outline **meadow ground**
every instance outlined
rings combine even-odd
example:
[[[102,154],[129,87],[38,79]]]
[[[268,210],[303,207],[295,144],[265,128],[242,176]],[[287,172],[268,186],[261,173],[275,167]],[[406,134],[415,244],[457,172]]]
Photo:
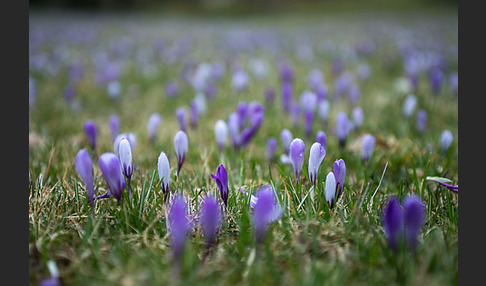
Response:
[[[458,281],[458,195],[426,177],[444,177],[458,184],[458,112],[457,75],[457,12],[413,12],[402,13],[365,13],[235,18],[208,18],[147,15],[30,13],[29,31],[29,282],[34,285],[51,276],[47,262],[54,261],[63,285],[162,285],[167,284],[208,285],[455,285]],[[104,194],[108,188],[98,165],[99,155],[115,150],[109,122],[111,115],[117,115],[120,123],[119,133],[132,132],[136,137],[133,153],[132,199],[125,190],[120,204],[113,198],[96,201],[93,210],[89,204],[85,186],[76,169],[75,156],[80,149],[87,148],[93,161],[95,195]],[[416,250],[391,251],[383,225],[383,212],[390,197],[396,196],[401,200],[411,193],[419,196],[426,207],[426,217]],[[175,266],[167,220],[171,199],[164,203],[156,162],[162,150],[167,154],[171,167],[170,194],[183,193],[193,225],[187,241],[179,273]],[[236,151],[229,136],[223,152],[218,149],[214,129],[217,119],[227,121],[239,102],[258,101],[264,108],[264,120],[248,145]],[[204,196],[210,194],[222,202],[217,185],[211,176],[222,163],[228,171],[229,190],[228,207],[215,243],[208,247],[197,222],[199,209]],[[313,80],[327,88],[325,95],[330,110],[315,108],[311,136],[306,135],[304,112],[296,116],[282,109],[283,78],[281,73],[284,62],[291,68],[294,110],[303,110],[299,104],[303,91],[314,91]],[[283,211],[281,217],[272,223],[262,243],[256,243],[250,197],[263,184],[272,184]],[[280,160],[284,150],[280,136],[284,128],[305,142],[304,165],[298,181],[291,165]],[[324,197],[326,177],[338,158],[346,162],[344,192],[331,210]],[[174,149],[174,136],[180,127],[175,115],[178,107],[186,108],[189,147],[180,175],[176,177],[177,159]],[[319,129],[327,134],[326,155],[318,170],[316,187],[311,189],[307,166],[309,151]],[[337,114],[346,112],[353,125],[344,147],[340,147],[336,133]],[[376,137],[376,146],[368,162],[361,161],[361,140],[366,132]],[[86,120],[94,120],[98,132],[96,150],[91,150],[82,126]],[[153,142],[149,141],[147,124],[150,116],[156,112],[163,118]],[[404,100],[411,94],[416,97],[416,105],[408,119],[403,113]],[[440,138],[443,130],[450,130],[453,136],[452,145],[443,152]],[[190,126],[190,103],[199,101],[197,127]],[[275,159],[267,160],[267,141],[271,136],[277,140]],[[249,82],[238,90],[233,73],[244,70]],[[417,122],[420,111],[427,112],[425,130],[420,131]],[[361,107],[364,117],[361,125],[352,117],[354,107]],[[274,101],[265,97],[266,88],[274,88]],[[309,79],[314,69],[320,71],[322,76]],[[167,87],[171,82],[179,86],[174,92]]]

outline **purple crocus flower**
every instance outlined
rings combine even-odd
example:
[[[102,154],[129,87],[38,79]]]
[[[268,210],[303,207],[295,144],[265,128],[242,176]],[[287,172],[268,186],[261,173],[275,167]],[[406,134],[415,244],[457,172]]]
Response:
[[[282,105],[284,112],[288,113],[289,112],[290,112],[292,102],[293,94],[293,87],[291,82],[283,82],[281,87],[282,101]]]
[[[275,153],[277,145],[277,140],[274,138],[272,137],[267,140],[267,158],[269,161],[273,161],[275,156]]]
[[[244,127],[246,122],[247,117],[249,117],[249,107],[247,103],[245,102],[240,102],[237,104],[236,111],[238,115],[239,123],[239,127],[240,129]]]
[[[49,278],[43,279],[39,284],[39,286],[60,286],[62,285],[60,280],[59,273],[58,269],[55,262],[53,260],[49,260],[47,263],[48,269],[51,277]]]
[[[125,188],[125,180],[122,172],[122,168],[119,159],[114,153],[108,152],[102,154],[99,158],[98,164],[105,180],[109,188],[107,194],[103,195],[97,198],[105,198],[111,196],[117,199],[118,203],[120,203],[122,196],[122,192]]]
[[[305,114],[305,121],[304,119],[305,127],[305,133],[307,137],[310,137],[312,133],[312,130],[314,118],[314,113],[312,109],[306,109]]]
[[[174,138],[174,146],[178,161],[178,167],[176,175],[179,176],[180,170],[184,162],[186,154],[188,150],[188,140],[187,136],[185,132],[181,130],[179,130],[176,134]]]
[[[425,179],[430,180],[436,182],[446,187],[451,191],[455,193],[458,193],[458,184],[452,185],[454,184],[448,184],[453,182],[452,181],[446,178],[438,177],[429,177],[429,176]]]
[[[337,184],[335,176],[333,172],[329,172],[327,176],[326,177],[325,184],[325,188],[324,192],[327,203],[328,201],[329,208],[332,208],[334,205],[335,200],[336,202],[336,194]]]
[[[75,160],[76,170],[85,184],[88,196],[88,200],[92,208],[93,207],[94,195],[93,171],[92,162],[88,152],[85,148],[78,151]]]
[[[349,87],[348,96],[351,104],[356,104],[359,99],[361,93],[360,90],[359,86],[357,84],[353,84]]]
[[[211,173],[211,176],[215,181],[220,191],[220,194],[225,206],[225,210],[227,207],[227,202],[229,193],[228,186],[228,179],[227,172],[223,164],[220,164],[218,167],[215,175]]]
[[[161,122],[162,122],[162,118],[159,113],[155,113],[152,113],[148,121],[148,125],[147,126],[148,130],[149,142],[153,143],[152,142],[156,139],[155,138],[157,132],[157,129]]]
[[[131,199],[131,191],[130,187],[131,179],[133,172],[133,168],[132,153],[129,141],[125,138],[123,138],[120,142],[118,150],[118,155],[121,165],[123,173],[127,179],[128,181],[128,185],[129,199]]]
[[[404,229],[403,214],[403,210],[399,202],[397,197],[392,197],[389,201],[384,211],[383,216],[383,225],[387,238],[388,242],[390,246],[393,251],[397,251],[400,239],[403,234]]]
[[[426,213],[425,205],[420,198],[414,195],[410,195],[412,196],[407,196],[403,202],[404,215],[405,231],[405,236],[409,249],[415,250],[418,243],[418,238],[419,234],[425,223]]]
[[[232,77],[231,86],[234,89],[239,92],[247,88],[249,84],[249,77],[247,73],[243,70],[239,70],[234,73]]]
[[[346,113],[342,112],[342,111],[338,113],[336,123],[336,134],[338,138],[339,142],[339,146],[343,149],[346,143],[346,140],[351,129],[351,124],[346,114]]]
[[[427,122],[427,115],[426,111],[422,109],[423,110],[419,110],[417,114],[417,120],[416,122],[417,128],[420,133],[424,133],[426,128]]]
[[[168,97],[172,97],[176,96],[179,92],[179,85],[174,81],[169,81],[165,86],[165,92]]]
[[[257,192],[257,199],[254,208],[254,225],[257,244],[263,242],[264,237],[267,232],[269,224],[279,219],[283,212],[282,208],[279,205],[271,186],[266,185],[261,187]]]
[[[216,141],[220,151],[223,151],[226,143],[228,131],[228,127],[225,121],[221,120],[218,120],[215,125],[215,133]]]
[[[119,132],[119,125],[120,127],[119,121],[119,117],[116,115],[114,114],[110,116],[110,120],[109,122],[111,134],[112,141],[114,141],[117,136]]]
[[[95,123],[91,120],[87,120],[84,124],[84,131],[87,138],[90,146],[93,151],[95,150],[97,138],[97,131]]]
[[[361,128],[361,127],[363,123],[364,118],[363,111],[360,107],[356,106],[358,107],[353,108],[352,113],[354,123],[357,128]]]
[[[177,262],[181,261],[184,249],[187,236],[189,233],[191,226],[190,222],[187,216],[186,204],[182,196],[177,196],[174,200],[170,208],[168,216],[168,221],[170,229],[171,241],[174,253],[174,258]]]
[[[289,157],[293,167],[294,173],[297,179],[299,179],[299,177],[302,167],[304,159],[305,144],[304,143],[300,138],[294,138],[290,145]]]
[[[295,128],[298,128],[300,122],[300,118],[301,110],[300,105],[294,102],[294,103],[291,104],[291,113],[293,124]]]
[[[162,191],[164,194],[166,199],[169,192],[170,176],[170,167],[169,162],[167,156],[163,150],[159,155],[157,164],[158,170],[159,180],[162,181],[161,186]]]
[[[333,163],[333,167],[334,175],[336,179],[336,185],[337,197],[338,199],[341,195],[343,191],[345,179],[346,170],[346,166],[344,160],[342,159],[338,159]]]
[[[292,68],[288,63],[285,62],[279,65],[279,76],[281,81],[285,83],[286,82],[292,82],[294,79],[294,72]]]
[[[328,100],[327,99],[323,99],[318,102],[317,109],[318,116],[321,121],[323,123],[327,121],[330,113],[330,104]]]
[[[315,141],[319,143],[326,149],[327,147],[327,140],[326,133],[324,131],[318,130],[316,134],[316,139]]]
[[[371,156],[374,150],[376,141],[374,137],[370,134],[365,134],[362,139],[361,158],[363,162],[366,162]]]
[[[444,130],[441,134],[440,140],[440,144],[443,152],[446,153],[448,150],[453,140],[453,136],[451,131],[449,130]]]
[[[176,117],[178,121],[180,129],[181,130],[185,132],[186,130],[186,121],[187,123],[186,117],[187,117],[185,108],[181,107],[176,110]]]
[[[311,146],[309,157],[308,166],[308,171],[309,179],[313,187],[314,186],[316,185],[317,178],[317,174],[319,167],[323,160],[326,154],[326,150],[325,149],[320,143],[316,142]]]
[[[73,104],[72,103],[75,96],[75,90],[73,85],[71,84],[69,84],[64,90],[64,97],[67,103]]]
[[[408,118],[412,115],[415,110],[417,103],[417,98],[412,94],[411,94],[407,96],[403,104],[403,106],[402,111],[405,117]]]
[[[264,94],[265,96],[265,101],[267,105],[269,105],[273,104],[275,97],[275,89],[272,87],[267,87]]]
[[[202,229],[203,235],[207,244],[211,246],[214,242],[221,225],[221,213],[220,208],[216,200],[212,196],[207,196],[204,200],[201,205],[201,213],[200,222]]]
[[[119,144],[123,138],[126,138],[130,144],[130,145],[132,152],[135,150],[136,144],[136,138],[135,134],[131,133],[124,133],[117,135],[117,136],[114,141],[114,153],[118,155],[119,153]]]
[[[314,90],[317,96],[319,102],[320,101],[327,99],[328,91],[328,90],[327,86],[323,83],[321,83],[316,86]]]
[[[292,133],[287,129],[283,129],[281,132],[280,137],[284,150],[284,152],[287,156],[289,154],[290,146],[293,139]]]
[[[443,80],[444,76],[443,72],[438,68],[434,68],[430,73],[429,79],[432,92],[435,95],[439,93]]]
[[[192,100],[190,104],[190,125],[192,129],[195,129],[197,126],[198,118],[199,114],[198,111],[197,102],[194,100]]]
[[[228,118],[228,129],[233,146],[235,149],[239,149],[241,145],[241,138],[239,130],[239,125],[240,120],[238,115],[236,112],[232,112]]]
[[[458,73],[456,72],[452,72],[449,76],[449,84],[452,91],[454,95],[457,95],[458,93]]]

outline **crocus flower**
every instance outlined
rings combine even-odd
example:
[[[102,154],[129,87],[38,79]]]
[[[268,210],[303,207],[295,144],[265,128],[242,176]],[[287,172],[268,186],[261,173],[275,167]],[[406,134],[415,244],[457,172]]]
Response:
[[[241,91],[248,87],[249,82],[249,78],[247,73],[245,71],[241,70],[240,70],[238,71],[237,71],[233,74],[231,83],[231,87],[237,91]]]
[[[282,208],[279,205],[276,198],[271,186],[266,185],[261,187],[257,192],[257,199],[254,208],[254,224],[256,239],[257,243],[261,243],[263,240],[268,229],[269,224],[279,219],[283,212]]]
[[[318,102],[317,111],[319,119],[323,122],[326,122],[328,119],[330,111],[330,104],[328,100],[327,99],[323,99]]]
[[[239,126],[240,122],[239,116],[236,112],[232,112],[228,118],[228,129],[232,143],[233,147],[237,150],[241,145],[241,138],[239,130]]]
[[[218,120],[215,125],[215,133],[216,141],[220,151],[223,151],[226,143],[228,131],[228,127],[225,121],[221,120]]]
[[[181,130],[179,130],[176,134],[174,138],[174,146],[178,161],[177,177],[178,175],[179,177],[180,170],[184,162],[186,154],[188,150],[188,140],[187,136],[185,132]]]
[[[114,153],[118,155],[119,153],[119,144],[123,138],[126,138],[130,144],[130,145],[132,152],[135,150],[136,144],[136,138],[135,134],[131,133],[124,133],[117,135],[117,136],[114,141]]]
[[[185,132],[187,123],[186,125],[187,120],[186,119],[187,115],[186,114],[186,110],[182,107],[181,107],[176,110],[176,117],[178,121],[180,129],[181,130]]]
[[[267,140],[267,158],[270,162],[271,161],[274,159],[275,155],[275,153],[277,145],[277,140],[274,138],[272,137]]]
[[[323,83],[324,79],[324,77],[322,71],[318,69],[312,69],[309,73],[307,77],[307,84],[311,89],[315,90],[315,88],[319,85]]]
[[[416,125],[417,123],[417,128],[420,133],[424,133],[426,128],[427,122],[427,114],[425,110],[419,110],[417,114],[417,118]]]
[[[345,113],[341,111],[337,116],[336,125],[336,134],[338,138],[339,142],[339,146],[342,148],[345,146],[347,137],[351,129],[351,124],[346,114],[347,113]]]
[[[444,130],[441,135],[440,140],[440,144],[443,152],[446,153],[448,150],[453,140],[453,136],[451,131],[449,130]]]
[[[197,109],[197,113],[199,115],[197,116],[206,114],[207,110],[207,102],[206,97],[202,92],[198,92],[192,101],[193,101]]]
[[[298,104],[294,102],[294,103],[291,104],[291,111],[292,121],[295,128],[298,128],[300,121],[301,108],[300,108],[299,104]]]
[[[304,143],[300,138],[294,138],[290,145],[289,157],[293,167],[294,173],[297,179],[299,179],[299,177],[302,167],[304,159],[305,144]]]
[[[425,179],[430,180],[436,182],[446,187],[451,191],[455,193],[458,193],[458,184],[448,184],[453,182],[452,181],[446,178],[438,177],[433,177],[427,176],[427,178]]]
[[[118,203],[122,200],[122,192],[125,187],[125,180],[122,172],[122,168],[119,159],[114,153],[108,152],[100,155],[98,163],[103,176],[109,188],[107,194],[98,198],[105,198],[109,195],[117,199]]]
[[[211,176],[215,181],[220,191],[220,194],[225,206],[226,209],[227,207],[227,202],[229,193],[228,188],[228,179],[227,172],[223,164],[220,164],[218,167],[215,175],[211,173]]]
[[[213,244],[216,238],[217,233],[219,230],[221,223],[221,215],[220,208],[216,200],[212,196],[207,196],[204,200],[201,205],[201,213],[200,222],[202,229],[203,235],[207,244],[209,245]]]
[[[110,120],[109,122],[111,134],[112,141],[114,141],[117,136],[119,132],[119,125],[120,127],[119,121],[119,117],[116,115],[114,114],[110,116]]]
[[[168,216],[168,221],[170,229],[171,241],[174,253],[175,260],[179,262],[181,260],[183,252],[185,246],[186,238],[189,233],[191,225],[189,220],[187,216],[186,204],[182,196],[177,196],[174,200],[170,208]]]
[[[312,133],[312,129],[314,118],[314,113],[311,109],[307,109],[305,112],[305,121],[304,119],[305,125],[305,133],[307,137],[311,137],[310,136]]]
[[[320,143],[326,150],[327,147],[327,140],[326,133],[324,131],[318,130],[316,134],[316,139],[315,141]]]
[[[76,170],[85,184],[88,197],[88,201],[93,208],[94,194],[93,171],[92,162],[88,152],[85,148],[78,151],[75,160]]]
[[[290,112],[293,94],[293,87],[291,82],[284,82],[281,87],[282,101],[282,105],[284,112]]]
[[[363,123],[364,118],[363,111],[360,107],[356,106],[358,107],[353,108],[352,114],[354,123],[357,128],[361,128],[361,127]]]
[[[443,72],[438,68],[434,68],[430,73],[429,75],[429,79],[432,92],[435,95],[439,93],[443,80],[444,76]]]
[[[285,63],[280,64],[279,67],[279,76],[281,81],[285,83],[286,82],[292,82],[294,79],[294,73],[293,69],[289,64],[284,62]]]
[[[390,246],[393,251],[398,251],[399,240],[400,240],[404,230],[403,216],[403,210],[399,203],[398,198],[392,197],[389,201],[384,211],[383,216],[383,225],[387,238],[388,242]]]
[[[333,169],[334,175],[336,179],[337,197],[338,199],[342,193],[344,186],[346,170],[346,166],[344,160],[342,159],[337,159],[333,164]]]
[[[368,79],[371,73],[371,70],[368,64],[364,63],[360,63],[362,64],[359,64],[356,70],[357,74],[360,79],[360,80],[365,81]]]
[[[319,167],[323,160],[326,154],[326,150],[325,149],[320,143],[316,142],[311,146],[308,164],[308,171],[309,179],[313,187],[314,186],[316,185],[317,178],[317,174]]]
[[[320,101],[327,99],[328,92],[328,88],[327,87],[324,83],[321,83],[317,85],[314,90],[317,96],[319,102]]]
[[[283,129],[281,132],[280,136],[282,144],[284,148],[284,153],[288,155],[289,153],[291,143],[293,139],[292,133],[287,129]]]
[[[149,142],[153,142],[155,140],[156,132],[157,134],[157,129],[160,124],[162,121],[162,117],[157,113],[152,113],[148,121],[148,125],[147,126],[148,130]]]
[[[132,153],[129,141],[125,138],[123,138],[120,142],[118,151],[118,155],[122,168],[123,174],[124,174],[128,181],[128,185],[129,199],[131,199],[131,192],[130,185],[131,179],[133,172],[133,168]]]
[[[95,150],[97,138],[97,131],[95,123],[91,120],[87,120],[84,124],[84,131],[87,138],[90,146],[92,150]]]
[[[269,105],[273,104],[275,96],[275,89],[272,87],[267,87],[264,94],[265,96],[265,101],[267,105]]]
[[[190,124],[191,128],[195,129],[197,127],[198,117],[198,110],[196,101],[192,100],[190,104]]]
[[[407,96],[403,104],[402,111],[405,117],[408,118],[412,115],[415,110],[417,103],[417,98],[412,94],[411,94]]]
[[[426,213],[425,205],[420,198],[414,195],[410,195],[412,196],[407,196],[403,202],[404,215],[405,231],[405,236],[409,249],[415,250],[418,243],[418,238],[419,234],[425,223]]]
[[[172,97],[176,96],[179,92],[179,85],[174,81],[170,81],[166,83],[165,88],[165,92],[168,97]]]
[[[357,84],[353,84],[349,87],[348,96],[351,104],[356,104],[356,103],[359,99],[361,93],[360,90],[359,86]]]
[[[361,158],[363,162],[366,162],[371,156],[374,150],[375,146],[375,137],[370,134],[365,134],[362,139]]]
[[[161,180],[162,181],[161,186],[162,191],[164,194],[166,199],[169,192],[170,174],[170,167],[168,159],[166,154],[162,151],[159,156],[157,165],[158,167],[159,180]]]
[[[326,176],[324,193],[325,195],[326,200],[328,203],[330,208],[334,207],[334,203],[336,200],[336,193],[337,185],[334,173],[333,172],[329,172],[327,176]]]

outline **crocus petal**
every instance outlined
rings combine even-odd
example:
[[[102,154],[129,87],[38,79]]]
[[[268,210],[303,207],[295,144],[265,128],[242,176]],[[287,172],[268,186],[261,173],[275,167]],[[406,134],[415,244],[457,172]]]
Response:
[[[440,140],[440,144],[443,152],[447,152],[453,140],[453,136],[451,131],[449,130],[444,130],[441,134]]]
[[[92,162],[88,152],[86,149],[81,149],[77,154],[75,160],[76,169],[81,178],[85,184],[89,202],[93,206],[94,194],[93,175],[93,171]]]
[[[92,150],[95,150],[97,138],[97,131],[95,123],[91,120],[87,120],[84,124],[84,131],[89,143]]]
[[[316,134],[316,142],[319,142],[326,150],[327,146],[327,140],[326,133],[324,131],[319,130]]]
[[[211,244],[215,242],[216,236],[221,224],[221,213],[220,208],[218,204],[214,198],[207,196],[201,205],[201,216],[200,221],[203,233],[207,244]]]
[[[277,202],[274,192],[270,186],[262,186],[257,192],[257,200],[254,209],[254,221],[255,233],[257,242],[262,242],[268,228],[268,225],[279,218],[282,215],[283,211]]]
[[[129,141],[125,138],[123,138],[120,142],[118,152],[119,159],[121,164],[124,175],[129,179],[130,179],[133,173],[133,167],[132,154],[131,147]]]
[[[313,186],[316,184],[317,177],[317,173],[318,169],[324,158],[326,154],[326,152],[324,148],[320,143],[316,142],[311,146],[308,165],[308,173],[310,181]]]
[[[225,207],[227,207],[228,193],[228,179],[227,172],[223,164],[219,164],[216,174],[216,175],[211,174],[211,176],[215,181],[217,185],[220,192],[221,197],[225,205]]]
[[[267,159],[270,161],[272,161],[274,158],[277,145],[277,140],[274,138],[272,137],[267,140]]]
[[[392,250],[397,251],[400,238],[403,234],[404,229],[403,220],[403,211],[397,197],[392,197],[389,201],[384,211],[383,216],[383,226],[390,246]]]
[[[418,237],[425,223],[426,213],[425,205],[420,198],[414,195],[406,197],[403,203],[404,213],[405,231],[407,243],[410,249],[415,249],[418,242]]]
[[[186,116],[187,118],[186,111],[183,107],[181,107],[176,110],[176,117],[179,123],[179,126],[182,131],[186,131],[187,121]]]
[[[117,156],[113,153],[108,152],[102,154],[99,158],[98,163],[103,176],[109,188],[109,193],[119,201],[121,200],[121,194],[125,187],[125,180],[122,171],[120,162]]]
[[[149,140],[150,141],[152,142],[155,138],[157,131],[158,126],[160,125],[162,121],[162,117],[157,113],[152,113],[148,121],[148,126],[147,124]]]
[[[335,175],[333,172],[329,172],[327,176],[326,175],[325,187],[325,191],[324,189],[326,201],[328,202],[330,208],[332,208],[334,204],[336,196],[336,182]]]
[[[171,240],[175,258],[176,260],[180,260],[182,255],[186,240],[188,234],[190,229],[190,222],[187,216],[186,204],[183,198],[180,196],[175,198],[170,208],[168,219],[170,230]]]

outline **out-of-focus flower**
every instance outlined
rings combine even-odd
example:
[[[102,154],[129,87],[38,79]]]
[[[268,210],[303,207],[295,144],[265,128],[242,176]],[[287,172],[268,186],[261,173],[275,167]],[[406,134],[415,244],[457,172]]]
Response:
[[[192,100],[190,104],[190,124],[191,128],[195,129],[197,127],[198,117],[199,116],[198,111],[197,104],[195,100]]]
[[[187,216],[187,210],[186,204],[182,196],[177,196],[172,203],[169,212],[168,217],[168,221],[170,229],[171,241],[174,253],[174,257],[177,262],[181,261],[187,237],[189,233],[191,226],[190,222]]]
[[[434,68],[430,73],[429,75],[429,79],[432,92],[434,95],[438,94],[442,85],[443,80],[444,76],[443,72],[438,68]]]
[[[453,136],[451,131],[449,130],[444,130],[441,134],[440,140],[440,144],[443,152],[446,153],[448,150],[453,140]]]
[[[203,201],[201,205],[201,211],[200,224],[202,228],[203,235],[207,244],[210,245],[214,243],[217,234],[220,228],[221,224],[221,213],[220,208],[217,202],[214,198],[210,196],[206,196]]]
[[[384,211],[383,216],[383,225],[388,242],[392,250],[396,251],[398,250],[399,240],[400,240],[404,230],[403,215],[403,210],[399,203],[398,198],[392,197],[389,201]]]
[[[76,169],[81,178],[85,184],[88,196],[88,200],[92,208],[93,207],[94,195],[93,170],[92,162],[88,152],[85,148],[78,151],[75,159],[75,163]]]
[[[283,82],[281,86],[282,104],[283,111],[287,113],[290,112],[291,106],[293,99],[293,87],[291,82]]]
[[[220,120],[217,121],[215,125],[215,133],[216,141],[220,151],[223,151],[226,144],[228,131],[228,127],[225,121],[224,121],[220,119]]]
[[[120,82],[117,80],[112,80],[114,81],[110,81],[107,85],[107,91],[110,98],[115,99],[119,97],[122,89],[121,86]]]
[[[330,112],[330,104],[328,100],[327,99],[323,99],[318,102],[317,110],[318,116],[321,121],[322,122],[326,122],[328,119]]]
[[[122,196],[122,192],[125,188],[125,180],[122,172],[122,168],[119,159],[114,153],[108,152],[100,155],[98,163],[102,174],[108,186],[108,190],[107,195],[111,196],[117,199],[118,203],[120,203]],[[104,198],[107,196],[102,196],[98,198]]]
[[[403,104],[402,111],[404,115],[406,118],[410,118],[410,117],[413,113],[414,112],[417,105],[417,98],[412,94],[411,94],[407,96]]]
[[[327,140],[326,133],[324,131],[320,130],[318,130],[316,134],[316,139],[315,141],[319,143],[326,149],[327,147]]]
[[[415,195],[407,196],[403,202],[404,215],[405,233],[406,240],[408,245],[409,249],[415,250],[418,243],[418,237],[425,223],[426,215],[426,211],[425,206],[421,199]]]
[[[228,178],[226,169],[222,163],[218,167],[215,175],[211,173],[211,177],[214,179],[220,191],[220,194],[225,206],[225,210],[227,207],[227,202],[229,193],[228,186]]]
[[[299,177],[302,167],[304,159],[305,144],[304,144],[303,140],[299,138],[294,138],[296,139],[293,139],[290,145],[289,157],[293,167],[294,173],[297,179],[299,179]]]
[[[360,97],[361,93],[359,86],[360,85],[354,84],[352,84],[349,88],[348,92],[348,96],[351,104],[356,104],[358,101]]]
[[[319,167],[323,160],[326,154],[326,150],[325,149],[320,143],[316,142],[311,146],[308,164],[308,171],[309,179],[313,187],[314,186],[316,185],[317,178],[317,174]]]
[[[133,172],[133,168],[132,153],[129,141],[125,138],[123,138],[120,142],[119,146],[119,150],[118,154],[122,169],[123,173],[127,179],[128,181],[128,185],[129,199],[131,199],[131,192],[130,185],[131,179]]]
[[[119,125],[120,127],[119,121],[119,117],[116,115],[114,114],[110,116],[110,121],[109,121],[111,136],[113,142],[116,138],[119,132]]]
[[[33,78],[29,77],[29,107],[33,106],[36,100],[36,82]]]
[[[366,162],[371,156],[374,150],[375,146],[375,137],[370,134],[365,134],[362,139],[361,158],[363,162]]]
[[[271,186],[266,185],[261,187],[257,192],[257,199],[254,208],[254,225],[257,244],[263,242],[264,237],[268,230],[269,224],[279,219],[283,212],[282,208],[279,205]]]
[[[314,112],[311,110],[309,109],[305,111],[305,125],[304,127],[306,136],[309,137],[311,136],[312,132],[313,123],[314,119]]]
[[[63,285],[61,283],[58,269],[54,261],[53,260],[49,260],[47,263],[48,269],[50,274],[50,278],[43,279],[39,284],[39,286],[59,286]]]
[[[94,121],[90,120],[86,120],[84,124],[84,132],[88,140],[90,146],[92,150],[95,150],[96,146],[97,138],[97,129],[95,124]]]
[[[363,124],[364,118],[363,110],[358,106],[354,108],[353,107],[352,114],[354,123],[357,128],[361,128],[362,124]]]
[[[180,89],[178,83],[174,81],[169,81],[165,86],[165,92],[168,97],[173,97],[177,95],[178,94]]]
[[[422,109],[423,110],[419,110],[417,114],[417,118],[416,123],[417,129],[420,133],[424,133],[427,125],[427,115],[426,111]]]
[[[251,59],[248,64],[249,66],[250,71],[252,72],[255,77],[261,80],[267,78],[268,74],[269,74],[268,65],[263,61],[259,59]]]
[[[368,79],[371,73],[371,70],[368,64],[364,63],[360,63],[362,64],[359,64],[356,70],[358,76],[360,80],[365,81]]]
[[[309,73],[307,77],[307,83],[308,87],[314,90],[320,85],[324,82],[324,77],[322,71],[318,69],[312,69]]]
[[[158,126],[160,125],[162,121],[162,116],[161,118],[160,114],[155,112],[154,114],[153,112],[149,118],[147,127],[148,129],[149,142],[153,142],[155,139],[157,131]]]
[[[272,137],[267,140],[267,158],[269,161],[273,161],[274,157],[275,157],[275,153],[277,145],[277,140],[274,138]]]
[[[185,108],[183,107],[181,107],[176,110],[176,117],[178,121],[180,129],[181,130],[185,132],[186,131],[187,121],[186,117],[187,117]]]
[[[328,91],[328,90],[327,86],[323,83],[321,83],[316,86],[314,90],[317,96],[319,102],[320,101],[327,99]]]
[[[294,78],[294,71],[293,69],[288,63],[284,62],[279,65],[279,70],[278,68],[279,73],[279,77],[282,83],[283,82],[293,82]]]
[[[241,91],[248,87],[249,82],[249,78],[247,73],[245,71],[241,70],[238,71],[233,74],[233,75],[231,83],[231,87],[237,91]]]
[[[267,87],[264,94],[265,96],[265,102],[268,106],[269,105],[273,104],[275,97],[275,89],[272,87]]]
[[[174,138],[174,146],[178,161],[178,167],[176,175],[179,176],[180,170],[184,162],[186,154],[188,150],[188,140],[187,136],[185,132],[181,130],[179,130],[176,134]]]
[[[292,133],[287,129],[283,129],[280,134],[281,141],[284,149],[284,153],[287,155],[289,154],[290,146],[293,139]]]
[[[338,113],[336,123],[336,134],[339,142],[339,146],[342,148],[345,146],[348,135],[352,128],[351,123],[345,113],[341,111],[341,112]]]

